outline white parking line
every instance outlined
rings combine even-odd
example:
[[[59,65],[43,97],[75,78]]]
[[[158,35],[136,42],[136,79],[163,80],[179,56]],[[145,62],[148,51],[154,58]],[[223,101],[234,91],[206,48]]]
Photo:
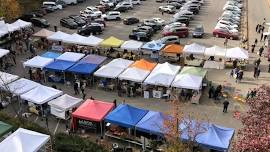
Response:
[[[59,126],[60,118],[57,123],[56,127],[53,134],[55,135],[56,132]]]

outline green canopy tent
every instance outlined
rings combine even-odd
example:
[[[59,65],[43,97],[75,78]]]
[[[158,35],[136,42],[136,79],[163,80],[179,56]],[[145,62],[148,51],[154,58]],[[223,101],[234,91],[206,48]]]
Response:
[[[184,67],[181,71],[180,74],[189,74],[202,77],[204,78],[206,76],[207,70],[206,70],[202,68],[195,67],[191,67],[187,66],[188,67]]]
[[[6,134],[12,130],[14,128],[12,126],[8,124],[1,121],[0,122],[0,137],[4,136]]]

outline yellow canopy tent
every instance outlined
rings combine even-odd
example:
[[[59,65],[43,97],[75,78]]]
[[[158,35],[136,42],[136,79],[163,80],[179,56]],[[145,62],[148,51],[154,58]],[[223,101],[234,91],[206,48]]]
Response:
[[[112,36],[104,40],[100,43],[100,46],[105,47],[110,47],[117,48],[121,46],[124,42],[123,40],[118,39],[115,37]]]

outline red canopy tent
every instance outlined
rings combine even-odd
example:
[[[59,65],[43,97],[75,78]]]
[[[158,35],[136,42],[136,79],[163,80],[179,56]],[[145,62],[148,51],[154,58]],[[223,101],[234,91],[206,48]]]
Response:
[[[77,123],[78,119],[94,122],[100,122],[100,124],[102,124],[101,122],[103,121],[105,116],[113,109],[114,105],[114,103],[110,103],[96,100],[92,100],[88,99],[75,111],[72,114],[72,125],[73,129],[76,129],[77,127]],[[102,133],[102,130],[101,131]]]

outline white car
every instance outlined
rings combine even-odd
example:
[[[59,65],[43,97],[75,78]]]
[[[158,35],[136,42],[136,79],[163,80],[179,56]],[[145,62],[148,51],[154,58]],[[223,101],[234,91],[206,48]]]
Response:
[[[178,27],[185,27],[186,25],[186,24],[178,22],[174,22],[172,23],[171,23],[167,25],[164,26],[163,30],[165,30],[165,31],[171,28]]]
[[[224,11],[227,10],[239,12],[241,12],[241,9],[236,6],[232,6],[229,5],[225,6],[223,8]]]
[[[85,9],[88,10],[89,10],[96,14],[98,14],[100,17],[102,14],[103,13],[96,8],[97,7],[90,6]]]
[[[121,6],[125,7],[129,9],[133,9],[133,4],[129,2],[124,2],[126,1],[122,2],[121,2],[116,5],[116,7],[121,7]]]
[[[84,16],[95,18],[97,18],[101,16],[101,14],[99,13],[92,12],[91,10],[87,10],[87,9],[83,11],[80,11],[80,14],[83,15],[84,13]]]
[[[132,0],[132,4],[135,5],[140,5],[141,3],[141,1],[139,0]]]
[[[172,13],[176,13],[174,12],[176,11],[174,6],[168,5],[166,6],[160,6],[159,9],[160,12]]]
[[[219,21],[218,21],[217,25],[220,24],[226,25],[232,27],[236,29],[238,29],[238,25],[232,23],[227,21],[221,20]]]
[[[101,0],[100,3],[100,4],[107,5],[111,7],[114,7],[114,4],[112,0]]]
[[[87,25],[97,26],[100,26],[103,31],[105,27],[104,28],[104,24],[101,24],[96,22],[92,22]]]
[[[238,8],[242,8],[243,6],[243,4],[240,4],[236,2],[232,1],[227,1],[225,4],[226,7],[227,5],[230,6],[237,6]]]
[[[155,41],[159,42],[157,43],[166,44],[180,44],[180,40],[178,36],[166,36],[161,38]]]
[[[240,32],[236,29],[225,25],[216,25],[215,29],[224,29],[230,32],[231,33],[236,33]]]
[[[121,20],[121,13],[118,11],[110,11],[106,14],[103,14],[102,17],[104,20]]]
[[[193,12],[187,11],[188,10],[183,10],[181,11],[180,11],[172,16],[174,17],[172,18],[178,18],[180,16],[184,16],[182,15],[187,16],[192,19],[194,18],[194,16]]]
[[[165,24],[165,20],[164,20],[160,18],[152,18],[153,21],[158,25],[164,26]]]
[[[234,20],[233,18],[225,17],[221,17],[217,20],[219,21],[220,20],[228,21],[234,24],[240,25],[240,21]]]
[[[224,11],[222,15],[222,16],[226,14],[229,15],[239,17],[240,20],[241,15],[231,11]]]

